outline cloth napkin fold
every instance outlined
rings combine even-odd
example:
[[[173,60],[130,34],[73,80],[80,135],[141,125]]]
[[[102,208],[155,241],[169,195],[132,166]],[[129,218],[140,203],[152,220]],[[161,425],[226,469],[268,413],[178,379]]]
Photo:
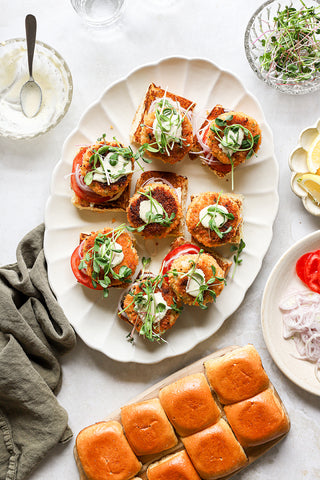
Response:
[[[30,472],[53,446],[60,442],[66,442],[73,436],[68,426],[67,412],[60,406],[55,396],[61,384],[61,370],[58,357],[72,348],[76,340],[74,332],[52,292],[48,282],[43,246],[44,225],[42,224],[27,234],[17,246],[17,263],[5,266],[0,268],[0,480],[21,480],[26,478]]]

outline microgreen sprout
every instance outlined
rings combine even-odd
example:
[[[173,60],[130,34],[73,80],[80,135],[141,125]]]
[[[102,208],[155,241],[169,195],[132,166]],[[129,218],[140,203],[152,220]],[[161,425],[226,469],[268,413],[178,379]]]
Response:
[[[173,310],[178,313],[180,313],[182,309],[178,306],[176,300],[174,299],[172,304],[168,305],[161,295],[161,290],[164,280],[167,276],[167,274],[162,275],[162,269],[157,276],[145,275],[147,266],[149,266],[151,259],[143,257],[142,262],[142,271],[140,275],[140,279],[135,283],[129,293],[133,298],[129,305],[121,311],[119,312],[120,314],[124,312],[133,305],[136,312],[137,312],[139,319],[143,322],[139,331],[139,335],[143,336],[151,341],[165,341],[162,337],[162,333],[160,329],[160,321],[166,314],[167,310]],[[134,341],[133,333],[137,329],[135,324],[127,338],[130,342]],[[156,297],[159,291],[161,296],[161,302]]]
[[[219,146],[229,159],[231,164],[232,186],[232,191],[234,188],[234,164],[232,156],[234,153],[243,151],[247,152],[246,159],[251,158],[254,153],[254,146],[259,142],[260,134],[253,136],[249,129],[240,124],[234,124],[228,125],[228,122],[233,121],[233,115],[231,114],[224,119],[217,117],[212,125],[211,124],[210,130],[214,132],[216,139],[220,142]]]
[[[255,42],[259,42],[264,51],[259,58],[261,68],[276,78],[283,84],[290,83],[296,83],[309,80],[319,73],[320,69],[320,7],[307,6],[302,0],[300,0],[301,8],[299,9],[292,6],[286,6],[281,10],[279,5],[276,16],[274,16],[272,24],[266,26],[266,31],[263,31],[261,26],[262,33]]]
[[[234,215],[230,212],[226,212],[219,204],[220,197],[222,196],[220,192],[219,195],[215,204],[216,205],[210,205],[207,210],[205,214],[199,221],[196,226],[198,226],[206,217],[210,217],[209,222],[209,229],[215,232],[217,236],[221,239],[233,229],[231,225],[227,228],[223,230],[222,229],[227,222],[234,219]],[[217,218],[218,216],[222,217],[222,222],[217,226]]]
[[[79,263],[79,270],[87,270],[88,265],[92,263],[92,272],[91,279],[93,287],[96,288],[98,284],[104,289],[104,297],[108,297],[108,289],[111,283],[111,279],[120,280],[124,283],[130,283],[130,276],[132,273],[132,269],[124,265],[121,266],[118,273],[115,272],[113,265],[114,256],[123,252],[117,245],[117,240],[127,227],[124,223],[116,228],[110,233],[106,234],[99,232],[95,238],[93,247],[89,249]]]
[[[150,210],[146,213],[146,217],[147,221],[145,224],[140,226],[136,228],[135,227],[127,226],[128,231],[135,231],[140,232],[144,230],[149,224],[156,223],[162,225],[160,226],[168,227],[171,225],[175,217],[174,211],[170,216],[170,217],[160,202],[157,201],[152,195],[152,189],[150,188],[147,192],[139,191],[138,193],[143,196],[150,201]]]
[[[196,271],[201,254],[205,251],[201,249],[198,254],[196,260],[189,260],[190,265],[190,269],[185,273],[174,269],[170,271],[174,277],[178,277],[179,275],[184,277],[188,277],[190,283],[191,279],[198,284],[198,292],[192,305],[198,304],[201,309],[206,309],[209,307],[204,302],[204,297],[206,293],[213,297],[214,301],[216,300],[216,292],[212,288],[222,283],[225,284],[226,280],[222,277],[216,276],[216,269],[214,265],[211,265],[212,275],[206,282],[204,275],[199,275]]]
[[[110,184],[115,182],[123,176],[133,173],[133,169],[131,167],[132,160],[137,163],[141,170],[145,170],[139,162],[140,158],[146,163],[151,163],[151,160],[144,158],[143,155],[145,151],[150,149],[149,144],[144,144],[134,153],[131,147],[123,147],[115,137],[112,137],[117,146],[112,146],[108,144],[103,144],[96,149],[92,149],[92,154],[89,161],[91,168],[84,177],[84,182],[89,186],[95,178],[99,178],[104,183]],[[105,141],[106,133],[96,140],[99,142]]]
[[[246,245],[242,238],[239,244],[237,245],[233,245],[231,246],[231,250],[236,253],[233,257],[234,262],[235,264],[232,276],[232,280],[234,277],[237,266],[242,264],[242,259],[239,258],[242,252]]]
[[[176,102],[176,108],[166,96],[166,94],[155,104],[155,119],[152,127],[142,124],[141,126],[151,129],[156,141],[148,146],[147,150],[151,152],[158,152],[170,156],[170,151],[173,150],[175,144],[177,144],[181,147],[186,146],[190,146],[185,143],[186,139],[182,137],[182,125],[185,117],[191,108],[192,104],[184,111],[182,112],[179,102]]]

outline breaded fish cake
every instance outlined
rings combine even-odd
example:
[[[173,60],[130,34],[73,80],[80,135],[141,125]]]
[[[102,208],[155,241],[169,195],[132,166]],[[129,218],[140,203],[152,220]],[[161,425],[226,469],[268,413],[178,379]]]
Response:
[[[131,180],[134,167],[134,160],[132,156],[130,156],[130,152],[128,149],[124,157],[119,157],[120,161],[118,162],[119,168],[117,169],[109,164],[110,160],[107,164],[113,174],[120,175],[117,179],[110,177],[105,182],[99,181],[93,179],[90,184],[86,184],[88,188],[98,195],[102,197],[102,201],[108,198],[113,198],[121,195]],[[85,178],[88,173],[94,173],[94,165],[92,157],[96,154],[99,158],[96,164],[96,166],[100,168],[103,173],[104,170],[101,164],[100,159],[105,161],[108,158],[113,155],[117,156],[117,152],[113,152],[112,150],[108,150],[108,147],[113,147],[123,149],[122,145],[116,142],[108,142],[104,140],[89,147],[86,151],[83,156],[81,167],[80,166],[81,175]],[[124,173],[121,176],[121,170],[123,170],[123,162],[126,165],[125,170],[126,172],[130,171],[130,173]]]
[[[113,228],[105,228],[95,232],[93,232],[85,238],[82,244],[81,251],[82,258],[86,258],[87,253],[91,260],[86,261],[86,274],[92,278],[94,273],[93,262],[93,255],[97,237],[100,234],[103,240],[104,237],[114,238],[112,250],[119,250],[118,244],[122,250],[123,258],[119,257],[116,265],[112,266],[108,275],[111,281],[109,287],[125,286],[134,274],[138,264],[139,258],[131,237],[128,233],[124,231],[118,236]],[[113,276],[112,271],[118,276],[121,268],[122,267],[128,267],[131,271],[131,273],[123,279],[118,279]],[[105,256],[102,251],[97,253],[102,257],[107,261],[110,257],[110,253],[105,253]],[[105,273],[102,267],[97,277],[102,281]],[[113,257],[118,252],[113,252],[111,255]]]
[[[127,216],[129,224],[134,228],[144,227],[140,233],[146,238],[152,238],[156,237],[160,238],[165,237],[179,224],[182,217],[182,209],[176,191],[172,188],[165,184],[156,182],[140,188],[130,200],[127,210]],[[146,205],[148,206],[147,210],[150,211],[151,200],[148,199],[150,195],[155,201],[155,206],[151,206],[153,215],[158,213],[156,221],[144,221],[141,217],[142,211]],[[150,202],[147,204],[141,205],[144,202]]]
[[[214,247],[226,244],[232,242],[238,231],[239,226],[242,221],[241,212],[241,202],[231,194],[223,194],[216,192],[206,192],[194,196],[187,210],[186,219],[186,224],[190,233],[199,243],[209,247]],[[206,220],[208,223],[212,218],[211,227],[205,227],[201,222]],[[212,207],[212,213],[206,213],[206,208]]]
[[[169,284],[177,296],[183,303],[191,305],[199,306],[199,302],[197,298],[198,291],[197,284],[204,284],[214,277],[218,277],[212,284],[208,285],[208,290],[204,291],[201,301],[203,305],[213,302],[215,298],[221,293],[224,287],[224,281],[220,279],[224,278],[224,272],[212,255],[204,252],[199,254],[188,254],[182,255],[175,259],[168,274],[168,278]],[[193,269],[197,275],[192,277]],[[203,276],[199,275],[199,270],[202,272]],[[215,293],[214,295],[210,294],[209,290]],[[193,277],[193,286],[190,284]],[[187,293],[191,291],[193,294]]]
[[[229,151],[234,167],[245,161],[249,152],[252,149],[245,143],[242,143],[246,140],[253,143],[252,150],[255,154],[260,147],[261,141],[261,130],[256,120],[244,113],[240,112],[229,111],[220,115],[212,121],[208,130],[205,140],[205,142],[210,149],[211,153],[215,157],[221,162],[225,164],[231,164],[231,161],[226,151],[222,148],[221,141],[216,132],[212,131],[211,126],[219,129],[219,134],[221,138],[225,138],[226,133],[231,125],[239,125],[245,128],[251,133],[252,137],[244,133],[243,129],[239,129],[241,136],[239,139],[241,144],[235,147],[240,149],[233,152]],[[219,125],[219,121],[226,122],[226,126]],[[237,139],[237,133],[231,133],[232,137]]]
[[[191,122],[186,115],[185,115],[181,124],[181,138],[180,142],[174,142],[172,146],[168,145],[168,152],[164,151],[154,152],[148,152],[149,155],[156,158],[161,158],[165,163],[174,164],[181,160],[188,152],[191,149],[193,141],[193,130]],[[141,144],[147,143],[156,148],[157,144],[153,126],[156,117],[155,112],[145,113],[144,122],[141,131]]]
[[[177,299],[173,291],[167,282],[163,281],[158,285],[159,282],[155,284],[155,278],[151,275],[147,275],[132,284],[128,292],[122,300],[121,305],[122,310],[118,312],[118,316],[133,326],[135,330],[150,339],[154,336],[157,338],[174,325],[180,313],[179,310],[180,303]],[[161,294],[160,299],[166,302],[168,309],[163,313],[156,315],[154,310],[150,303],[146,303],[143,308],[137,299],[143,296],[147,302],[148,296],[145,290],[152,290],[155,295]],[[153,296],[149,294],[149,299]]]

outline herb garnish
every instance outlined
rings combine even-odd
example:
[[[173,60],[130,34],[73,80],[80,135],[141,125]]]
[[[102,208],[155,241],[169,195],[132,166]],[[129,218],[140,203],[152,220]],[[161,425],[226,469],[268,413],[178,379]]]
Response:
[[[165,312],[170,309],[180,313],[182,309],[177,304],[175,298],[173,304],[169,306],[165,303],[161,302],[156,303],[155,295],[157,291],[161,290],[164,278],[166,278],[167,274],[163,275],[161,270],[157,276],[146,276],[145,273],[146,267],[148,267],[152,259],[143,257],[142,262],[142,266],[143,266],[140,278],[134,285],[138,284],[138,287],[141,291],[137,293],[130,291],[129,292],[133,299],[128,306],[118,313],[120,314],[126,311],[130,306],[134,305],[134,309],[137,313],[142,322],[139,334],[146,337],[149,341],[165,341],[161,336],[163,332],[160,331],[160,322],[157,318],[157,315]],[[127,337],[130,342],[134,342],[133,334],[136,329],[136,325],[134,325],[133,329]],[[154,328],[156,323],[159,323],[159,331],[155,333]]]
[[[233,245],[231,246],[231,250],[236,253],[233,257],[233,258],[235,265],[232,276],[232,280],[234,277],[237,265],[241,265],[242,261],[243,260],[239,258],[242,252],[246,245],[242,238],[239,244],[237,245]]]
[[[116,241],[126,228],[126,224],[122,224],[107,234],[99,232],[95,238],[93,247],[89,249],[79,263],[79,270],[87,269],[88,264],[92,262],[92,277],[91,279],[93,287],[96,288],[98,284],[103,287],[104,297],[108,297],[109,289],[111,282],[111,277],[116,280],[120,280],[124,283],[130,283],[131,279],[129,278],[132,273],[132,269],[124,265],[119,268],[119,274],[115,272],[112,266],[112,261],[115,254],[123,252],[117,248]]]
[[[174,211],[170,216],[170,217],[160,202],[157,201],[152,195],[152,189],[150,188],[147,192],[139,191],[137,193],[146,197],[150,202],[150,210],[146,214],[147,222],[143,225],[136,228],[135,227],[127,226],[128,231],[135,231],[140,232],[144,230],[149,224],[154,223],[160,224],[161,226],[168,227],[171,225],[175,217]]]
[[[278,6],[277,15],[273,18],[274,22],[273,25],[268,25],[267,31],[263,31],[256,41],[259,41],[264,48],[264,52],[259,58],[262,69],[277,78],[283,83],[294,83],[308,80],[315,76],[320,70],[320,40],[318,36],[320,33],[320,7],[307,7],[304,1],[300,0],[301,8],[297,9],[292,6],[285,6],[282,11]]]
[[[210,130],[214,132],[217,140],[220,142],[219,146],[229,159],[231,164],[232,186],[232,191],[234,188],[234,180],[233,176],[234,172],[234,164],[232,156],[235,152],[247,151],[246,159],[251,158],[254,153],[254,146],[258,143],[260,136],[259,134],[253,136],[249,129],[240,124],[234,124],[228,125],[228,122],[233,121],[233,115],[229,114],[224,120],[218,117],[215,119],[214,123],[210,126]]]
[[[200,218],[198,224],[197,222],[196,228],[200,224],[205,217],[210,216],[209,225],[210,230],[215,232],[220,239],[221,239],[228,233],[232,230],[232,226],[230,226],[225,230],[221,230],[221,226],[222,228],[228,220],[233,220],[234,216],[232,213],[226,212],[219,205],[219,201],[221,196],[220,192],[215,205],[210,205],[207,210],[206,214],[201,218]],[[223,223],[218,226],[216,222],[217,215],[221,215],[223,218]]]
[[[107,144],[103,145],[103,144],[97,149],[92,149],[92,154],[89,160],[92,169],[84,176],[84,181],[89,187],[94,179],[94,174],[98,174],[104,176],[105,182],[109,185],[123,176],[133,173],[133,170],[126,170],[126,166],[134,160],[142,170],[144,170],[139,161],[141,159],[146,163],[150,163],[152,161],[143,157],[144,152],[150,148],[148,144],[141,145],[135,154],[131,147],[122,147],[118,140],[114,136],[113,139],[117,146],[112,146]],[[119,157],[122,157],[121,163],[123,163],[122,167],[116,173],[112,173],[107,169],[105,167],[103,160],[108,155],[108,160],[111,166],[114,167],[119,163]],[[104,134],[99,138],[97,140],[98,142],[105,141],[106,134]]]
[[[177,107],[176,109],[166,96],[166,92],[163,98],[160,99],[156,105],[154,113],[155,113],[155,120],[152,127],[142,124],[141,126],[148,128],[152,130],[156,141],[145,148],[151,152],[158,152],[170,156],[170,152],[174,147],[175,143],[182,147],[186,139],[182,137],[182,124],[186,115],[192,106],[192,103],[185,112],[181,113],[179,101],[177,103]]]
[[[180,275],[183,277],[187,276],[190,280],[194,280],[199,286],[199,291],[193,303],[194,306],[197,302],[201,309],[207,309],[208,305],[204,304],[204,295],[207,293],[214,298],[214,302],[216,299],[216,292],[212,288],[212,287],[221,283],[226,284],[226,280],[222,277],[216,276],[216,269],[214,265],[211,265],[212,275],[206,282],[204,277],[199,278],[199,276],[196,271],[199,260],[201,255],[205,250],[201,249],[198,254],[196,260],[188,260],[191,266],[187,273],[181,272],[175,269],[172,270],[168,273],[172,273],[173,276],[177,277]]]

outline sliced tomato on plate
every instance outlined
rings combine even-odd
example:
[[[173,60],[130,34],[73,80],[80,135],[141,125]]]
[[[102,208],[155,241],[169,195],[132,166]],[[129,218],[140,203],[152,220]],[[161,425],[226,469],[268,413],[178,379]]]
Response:
[[[296,263],[296,272],[299,278],[313,291],[320,294],[320,250],[315,250],[317,251],[309,252],[301,256]]]
[[[164,258],[162,264],[162,270],[163,274],[167,273],[171,268],[173,261],[177,258],[182,255],[191,254],[197,254],[200,252],[200,248],[198,246],[188,243],[185,244],[177,247],[170,251]]]
[[[77,246],[73,253],[71,257],[71,266],[73,273],[75,276],[78,282],[87,287],[93,289],[99,290],[103,290],[103,288],[98,283],[96,287],[93,286],[91,277],[90,277],[81,270],[79,270],[80,258],[79,252],[80,248],[80,244],[79,246]]]

